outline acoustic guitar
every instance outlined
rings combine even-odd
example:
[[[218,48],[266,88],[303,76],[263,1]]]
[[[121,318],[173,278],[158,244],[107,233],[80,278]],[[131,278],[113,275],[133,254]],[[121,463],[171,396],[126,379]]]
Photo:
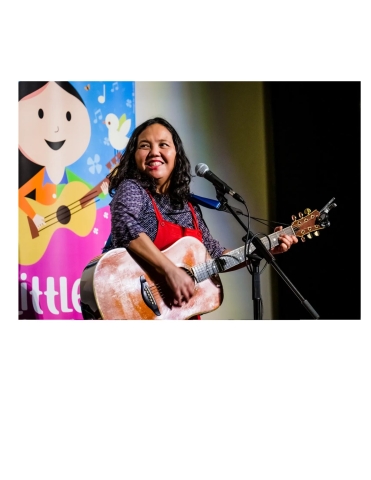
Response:
[[[62,228],[66,228],[70,230],[80,237],[85,237],[90,233],[95,223],[96,217],[96,205],[95,198],[99,196],[102,192],[101,187],[103,183],[109,181],[105,178],[90,190],[84,183],[77,181],[72,181],[65,186],[60,195],[53,204],[49,205],[42,204],[32,199],[27,198],[28,202],[35,211],[45,219],[45,225],[38,229],[32,219],[29,217],[19,208],[18,222],[19,222],[19,263],[22,265],[30,265],[35,263],[42,257],[46,250],[52,236],[57,229]],[[106,165],[110,172],[118,163],[120,154],[116,154]]]
[[[162,252],[178,266],[184,269],[195,281],[195,293],[187,303],[179,307],[170,305],[171,293],[163,277],[159,276],[154,269],[143,260],[125,248],[115,248],[92,259],[83,271],[80,283],[80,296],[83,319],[104,320],[109,319],[132,320],[185,320],[191,317],[215,311],[223,302],[223,289],[219,274],[246,261],[245,245],[215,259],[211,258],[203,244],[193,237],[184,237]],[[278,237],[282,234],[295,235],[304,241],[305,237],[318,236],[320,230],[328,226],[327,216],[328,212],[306,210],[306,216],[299,214],[300,219],[295,219],[291,225],[282,230],[260,238],[265,247],[269,249],[279,244]],[[250,255],[256,248],[250,242],[248,247]]]
[[[32,199],[27,199],[33,209],[45,218],[45,225],[38,229],[30,217],[29,217],[19,208],[19,263],[22,265],[30,265],[36,263],[44,254],[51,238],[55,231],[60,228],[67,228],[83,238],[91,232],[95,222],[96,216],[95,198],[101,193],[100,185],[91,190],[82,182],[74,181],[67,184],[58,198],[52,205],[44,205]]]

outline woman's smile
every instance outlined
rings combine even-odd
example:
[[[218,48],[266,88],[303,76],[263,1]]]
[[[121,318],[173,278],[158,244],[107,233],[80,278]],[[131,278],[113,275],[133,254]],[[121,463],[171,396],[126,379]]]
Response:
[[[154,160],[148,160],[150,161],[146,162],[146,167],[151,170],[154,169],[156,169],[164,164],[165,163],[161,160],[157,159],[152,159]]]

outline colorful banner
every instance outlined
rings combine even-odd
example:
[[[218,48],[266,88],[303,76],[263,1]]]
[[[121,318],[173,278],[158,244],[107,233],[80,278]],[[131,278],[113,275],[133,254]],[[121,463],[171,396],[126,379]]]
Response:
[[[19,297],[19,319],[82,319],[79,294],[80,280],[83,270],[90,260],[101,253],[110,232],[110,213],[107,175],[117,164],[135,127],[135,95],[134,82],[19,82]]]

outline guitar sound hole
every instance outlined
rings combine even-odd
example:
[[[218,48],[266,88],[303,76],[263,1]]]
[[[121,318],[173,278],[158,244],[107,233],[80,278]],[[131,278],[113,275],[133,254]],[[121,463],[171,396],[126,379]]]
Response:
[[[56,214],[57,216],[58,221],[62,224],[66,224],[70,222],[71,217],[71,213],[68,207],[64,206],[60,206],[57,210]]]

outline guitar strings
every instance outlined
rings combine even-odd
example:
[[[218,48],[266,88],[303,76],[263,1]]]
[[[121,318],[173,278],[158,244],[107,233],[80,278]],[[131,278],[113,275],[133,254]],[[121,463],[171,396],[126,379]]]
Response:
[[[67,208],[68,208],[69,211],[71,211],[81,206],[79,204],[73,207],[71,206],[78,202],[81,202],[78,200],[66,206],[62,205]],[[58,212],[56,211],[44,217],[46,219],[49,218],[49,220],[48,221],[55,219]],[[66,216],[61,215],[60,219],[61,217],[63,220],[68,217],[68,211]],[[89,204],[85,205],[88,206],[89,206]],[[74,212],[72,213],[76,213],[78,212]],[[51,218],[48,217],[53,217]]]
[[[41,232],[50,227],[58,223],[64,223],[60,220],[64,220],[88,207],[94,205],[99,199],[95,200],[90,203],[87,203],[82,206],[79,204],[74,207],[70,206],[80,202],[80,200],[71,203],[71,204],[65,207],[68,208],[68,212],[59,216],[59,218],[58,219],[57,212],[54,212],[46,216],[45,218],[47,225],[46,225],[37,232]],[[49,223],[52,222],[54,223]]]
[[[73,202],[68,205],[62,205],[68,209],[77,208],[72,206],[77,203],[78,205],[76,206],[87,203],[87,204],[96,197],[99,193],[98,189],[94,189],[80,199]],[[57,211],[55,211],[45,217],[46,218],[57,215]]]
[[[193,277],[197,284],[207,279],[212,275],[220,273],[220,269],[217,260],[210,260],[204,263],[196,265],[192,267]],[[163,286],[168,286],[163,282],[157,282],[154,284],[149,286],[151,292],[154,296],[158,296],[164,299],[165,295],[163,290]],[[227,262],[227,268],[234,267],[234,260],[239,262],[240,258],[238,256],[230,255],[234,252],[229,252],[229,254],[223,256]],[[271,235],[276,240],[281,234],[285,233],[289,233],[291,228],[296,231],[293,227],[287,227]],[[268,237],[268,241],[265,237],[261,240],[269,245],[271,244],[271,240]],[[213,270],[215,266],[217,271]]]
[[[149,290],[150,289],[153,296],[156,297],[156,296],[161,298],[164,302],[166,300],[164,291],[163,291],[162,287],[164,286],[167,288],[169,288],[166,282],[157,282],[149,286]],[[199,283],[196,279],[196,283]]]

